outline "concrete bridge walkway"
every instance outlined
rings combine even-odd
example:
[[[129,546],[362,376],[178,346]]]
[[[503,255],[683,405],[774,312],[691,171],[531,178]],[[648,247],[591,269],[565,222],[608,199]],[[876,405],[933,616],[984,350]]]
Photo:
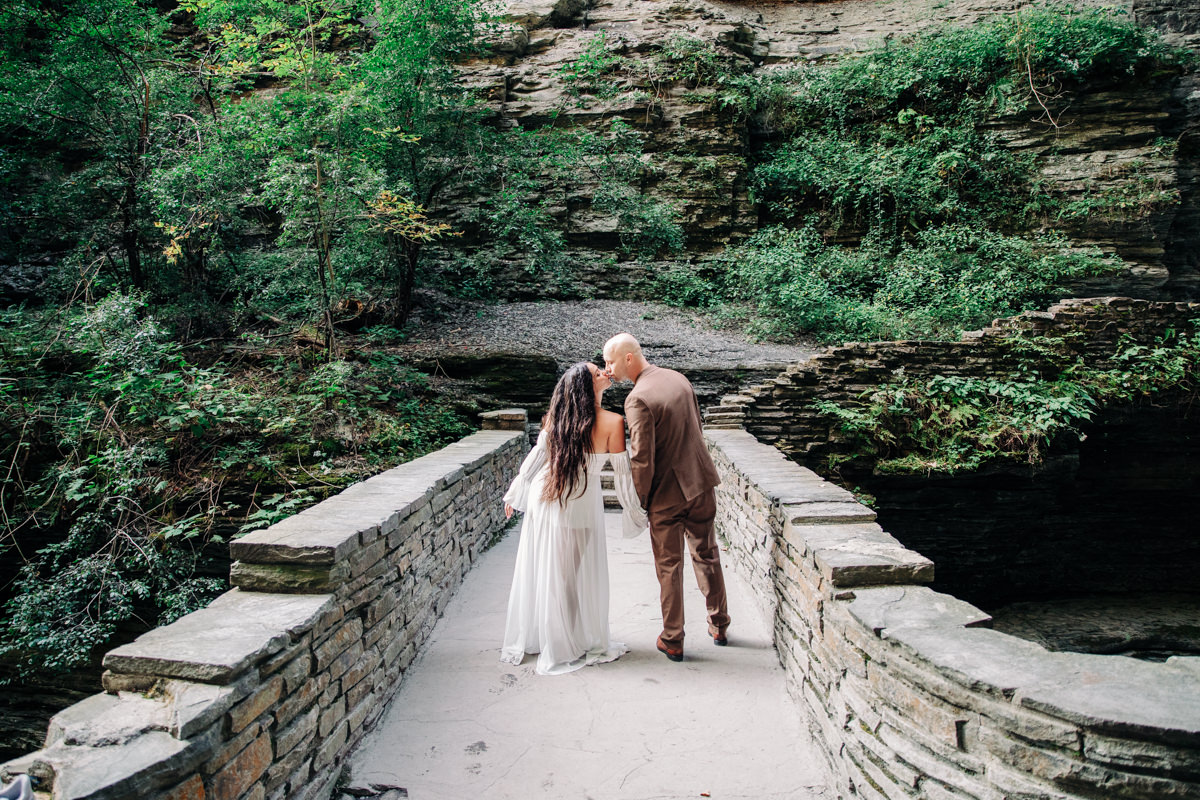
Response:
[[[621,660],[559,676],[536,676],[531,655],[517,668],[497,660],[518,536],[517,527],[483,557],[467,577],[378,725],[350,757],[350,787],[368,789],[370,785],[404,787],[413,800],[537,798],[638,800],[711,797],[726,800],[816,800],[832,796],[819,752],[786,689],[766,621],[762,619],[747,585],[726,566],[732,623],[728,648],[716,648],[705,634],[703,601],[689,573],[685,661],[672,664],[653,647],[661,625],[648,535],[629,541],[619,537],[619,515],[607,514],[613,637],[632,648]]]

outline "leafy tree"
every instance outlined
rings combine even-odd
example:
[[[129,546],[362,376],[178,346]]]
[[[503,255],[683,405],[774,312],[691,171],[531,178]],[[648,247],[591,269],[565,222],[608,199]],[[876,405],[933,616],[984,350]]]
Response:
[[[149,285],[151,277],[145,253],[154,236],[147,200],[147,180],[164,155],[192,139],[196,128],[193,68],[178,60],[166,36],[168,19],[154,7],[120,0],[19,0],[0,9],[0,141],[4,141],[6,182],[18,184],[29,193],[15,204],[13,216],[20,229],[35,240],[44,238],[44,231],[62,228],[76,232],[74,263],[92,266],[140,289]],[[48,143],[61,143],[61,148],[47,151]],[[23,170],[30,175],[25,181],[18,177]]]

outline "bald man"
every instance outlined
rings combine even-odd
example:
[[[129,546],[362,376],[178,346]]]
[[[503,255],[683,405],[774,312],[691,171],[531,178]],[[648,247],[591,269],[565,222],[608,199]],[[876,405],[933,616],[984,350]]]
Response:
[[[702,437],[700,407],[691,383],[680,373],[648,363],[636,338],[624,332],[606,342],[603,352],[606,370],[613,380],[631,380],[635,384],[624,403],[630,438],[630,454],[634,486],[649,517],[651,541],[660,588],[663,628],[656,647],[672,661],[682,661],[684,633],[683,570],[684,541],[690,550],[697,583],[706,600],[708,631],[715,644],[725,646],[729,621],[725,586],[714,529],[715,487],[721,481]]]

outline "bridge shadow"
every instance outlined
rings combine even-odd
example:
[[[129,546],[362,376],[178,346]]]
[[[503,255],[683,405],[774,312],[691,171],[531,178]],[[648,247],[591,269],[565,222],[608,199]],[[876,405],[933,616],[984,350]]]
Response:
[[[369,788],[371,784],[403,787],[417,800],[460,800],[464,798],[580,798],[634,800],[656,798],[784,798],[802,800],[832,797],[822,758],[796,703],[788,696],[769,627],[747,585],[726,563],[732,622],[729,647],[716,649],[706,636],[703,599],[690,575],[687,580],[685,661],[670,663],[653,646],[662,625],[648,536],[622,540],[618,514],[607,516],[613,638],[629,644],[630,652],[617,661],[546,678],[534,674],[534,655],[516,667],[498,661],[508,593],[519,534],[516,527],[481,559],[465,580],[380,722],[350,757],[350,787]]]

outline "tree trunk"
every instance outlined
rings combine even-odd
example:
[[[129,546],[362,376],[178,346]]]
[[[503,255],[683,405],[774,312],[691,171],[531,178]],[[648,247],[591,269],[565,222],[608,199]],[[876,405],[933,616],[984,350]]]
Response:
[[[124,195],[121,202],[122,218],[122,227],[121,242],[126,255],[127,267],[130,281],[134,287],[140,290],[146,288],[146,282],[140,259],[140,238],[137,228],[137,190],[136,179],[132,174],[127,178]]]
[[[415,284],[416,269],[422,247],[421,243],[403,239],[393,234],[388,234],[388,248],[392,255],[392,260],[396,268],[396,279],[393,300],[394,305],[393,322],[394,327],[401,327],[408,321],[413,305],[413,295]]]

